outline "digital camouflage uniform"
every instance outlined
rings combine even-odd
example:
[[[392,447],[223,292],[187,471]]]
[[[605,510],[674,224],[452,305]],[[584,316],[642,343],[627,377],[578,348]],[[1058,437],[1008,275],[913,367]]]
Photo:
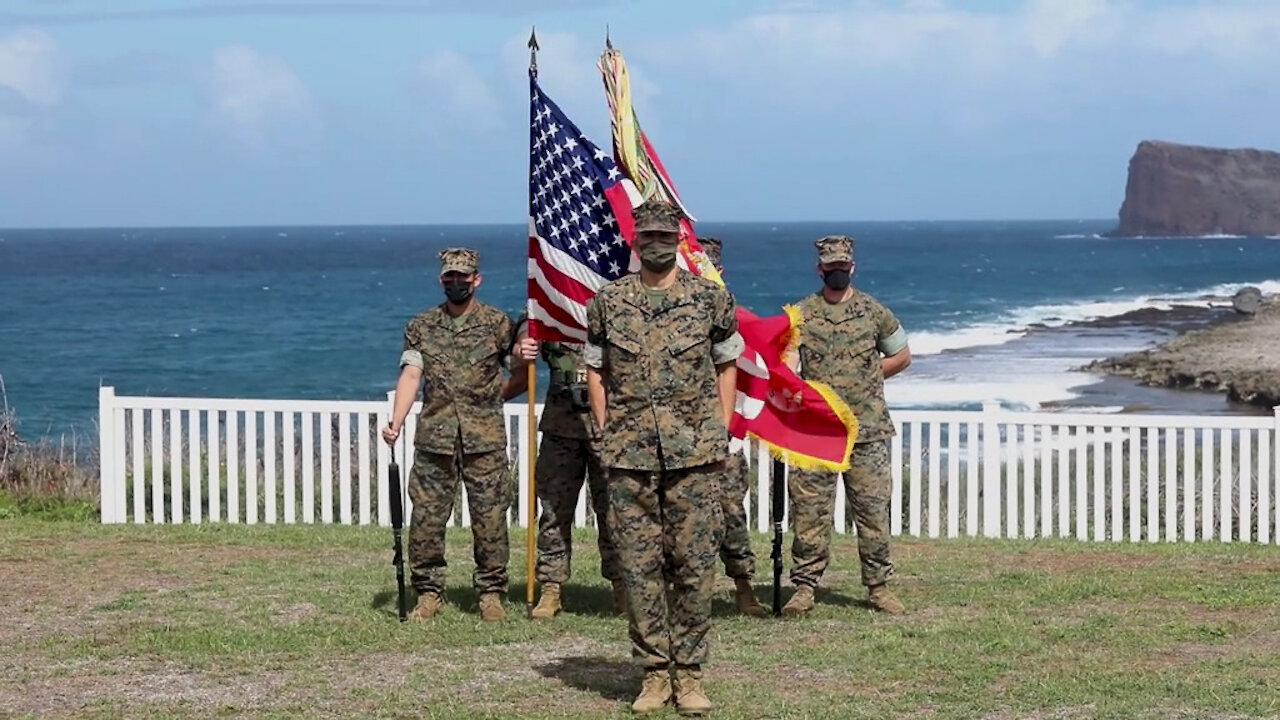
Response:
[[[893,354],[905,347],[905,334],[893,313],[869,295],[854,288],[850,299],[838,304],[827,303],[820,291],[795,304],[803,318],[799,347],[800,373],[804,379],[828,384],[848,405],[859,422],[859,433],[851,457],[852,468],[844,473],[845,492],[857,527],[862,583],[868,586],[882,585],[893,575],[889,542],[890,469],[888,444],[895,431],[885,403],[881,353]],[[793,565],[790,575],[793,584],[816,587],[829,562],[837,476],[830,472],[792,470],[788,484],[795,530],[792,547]],[[828,237],[818,242],[821,263],[851,260],[851,240],[843,237]]]
[[[452,510],[459,480],[465,485],[473,535],[474,586],[478,593],[506,593],[509,551],[506,513],[510,503],[507,484],[509,474],[502,408],[503,370],[507,367],[514,338],[514,323],[505,313],[476,299],[470,311],[456,318],[449,314],[444,303],[412,317],[406,326],[401,364],[423,369],[422,407],[414,435],[415,455],[408,488],[412,504],[408,551],[412,584],[420,595],[426,592],[443,593],[445,581],[445,527]],[[479,255],[468,248],[442,251],[443,271],[475,272]]]
[[[621,561],[628,602],[629,628],[633,656],[648,668],[698,666],[707,660],[715,561],[722,539],[721,479],[728,448],[728,435],[717,389],[717,364],[734,362],[743,349],[731,295],[714,283],[680,269],[672,286],[660,292],[645,288],[638,274],[628,275],[604,287],[588,305],[588,338],[583,360],[602,373],[608,407],[600,454],[609,470],[609,520]],[[671,206],[653,202],[654,213],[674,227]],[[636,210],[637,227],[653,218],[643,205]]]
[[[539,426],[542,435],[535,471],[537,496],[541,504],[539,526],[536,577],[539,583],[564,583],[571,577],[572,525],[579,495],[585,478],[587,482],[598,531],[597,543],[601,558],[601,574],[608,580],[620,580],[622,575],[613,541],[609,533],[606,470],[601,462],[599,440],[585,399],[586,367],[582,360],[581,346],[561,343],[542,343],[540,353],[550,370],[550,382]],[[575,400],[573,392],[581,393]]]
[[[724,536],[720,550],[720,555],[727,576],[736,579],[750,579],[754,576],[755,560],[750,544],[749,527],[744,501],[749,489],[749,479],[747,463],[743,455],[736,451],[729,454],[722,486],[722,506],[724,517]],[[698,241],[711,262],[719,271],[722,267],[722,241],[714,237],[700,237]]]

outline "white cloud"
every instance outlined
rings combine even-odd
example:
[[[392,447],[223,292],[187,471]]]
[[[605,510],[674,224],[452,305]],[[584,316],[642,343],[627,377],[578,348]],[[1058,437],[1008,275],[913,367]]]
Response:
[[[14,90],[35,106],[45,107],[55,105],[61,100],[65,79],[64,64],[61,60],[56,42],[45,33],[31,29],[22,29],[0,39],[0,85]]]
[[[418,69],[425,80],[434,111],[462,127],[488,132],[500,126],[500,105],[486,80],[467,58],[454,50],[442,49],[424,59]]]
[[[611,144],[608,106],[602,76],[596,65],[604,49],[604,36],[591,43],[574,34],[538,31],[539,50],[537,57],[539,86],[579,127],[596,144],[608,150]],[[643,69],[638,68],[628,48],[618,46],[627,61],[633,104],[647,133],[652,135],[662,124],[660,112],[664,110],[651,101],[660,93],[659,87],[649,80]],[[527,98],[528,34],[519,34],[509,39],[503,46],[502,55],[512,91],[520,93],[520,97]],[[669,113],[675,108],[665,108]]]
[[[33,131],[43,116],[59,104],[62,99],[66,80],[66,63],[55,41],[45,33],[32,29],[23,29],[0,37],[0,151],[8,154],[25,149],[30,145]]]
[[[527,121],[529,51],[527,47],[528,34],[521,31],[501,44],[496,55],[497,63],[485,63],[450,49],[437,50],[422,60],[417,69],[426,86],[434,117],[451,125],[450,132],[489,134]],[[611,143],[608,110],[602,77],[595,66],[604,43],[596,50],[576,34],[539,31],[538,76],[541,87],[594,142],[607,149]],[[648,80],[644,72],[631,65],[630,71],[633,100],[648,131],[659,125],[659,108],[649,101],[658,94],[658,87]]]
[[[744,17],[722,30],[695,33],[695,44],[680,40],[686,52],[672,54],[675,59],[701,48],[720,58],[723,69],[746,57],[767,65],[797,61],[811,66],[837,60],[863,67],[883,67],[911,63],[982,63],[994,56],[1014,61],[1029,54],[1042,58],[1060,57],[1081,48],[1137,48],[1174,56],[1200,51],[1222,58],[1237,59],[1243,51],[1273,56],[1280,48],[1274,39],[1280,30],[1280,3],[1242,2],[1184,6],[1170,4],[1144,8],[1122,0],[1025,0],[1011,12],[995,13],[962,9],[963,3],[932,0],[892,6],[861,3],[843,10],[815,12],[773,12]]]
[[[214,53],[212,69],[212,98],[216,119],[239,140],[254,146],[262,146],[272,142],[300,143],[305,141],[317,131],[318,121],[310,91],[287,64],[280,59],[264,55],[249,47],[237,45],[220,48]]]
[[[712,88],[733,85],[735,95],[745,90],[769,104],[784,103],[856,115],[878,112],[865,103],[944,114],[941,125],[960,135],[996,131],[1002,121],[1040,112],[1059,103],[1099,107],[1116,100],[1135,104],[1145,97],[1156,103],[1185,95],[1188,86],[1211,90],[1219,86],[1212,78],[1239,83],[1250,79],[1269,89],[1280,65],[1280,2],[1225,2],[1191,5],[1138,5],[1135,0],[1025,0],[1007,12],[975,11],[969,3],[924,0],[917,2],[844,2],[835,10],[829,2],[820,10],[766,12],[650,42],[643,51],[645,65],[685,75],[689,82]]]
[[[590,52],[584,42],[574,34],[543,31],[538,34],[540,50],[537,54],[539,85],[571,116],[579,115],[587,105],[604,101],[603,86],[599,74],[595,69],[595,61],[599,54]],[[527,75],[530,53],[527,47],[528,35],[522,32],[510,38],[502,47],[504,76],[509,80],[508,86],[522,98],[528,98]]]

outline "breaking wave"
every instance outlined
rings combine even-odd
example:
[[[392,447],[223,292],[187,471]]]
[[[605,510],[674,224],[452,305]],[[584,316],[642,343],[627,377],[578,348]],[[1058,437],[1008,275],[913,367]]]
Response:
[[[1068,324],[1119,316],[1134,311],[1146,309],[1166,310],[1176,306],[1208,307],[1215,302],[1221,305],[1223,296],[1229,296],[1245,286],[1256,286],[1265,294],[1280,293],[1280,280],[1268,280],[1258,283],[1232,283],[1216,285],[1192,292],[1137,296],[1129,298],[1081,301],[1072,303],[1040,304],[1015,309],[989,321],[981,322],[950,330],[939,331],[931,330],[910,332],[910,344],[913,355],[928,355],[966,348],[1000,345],[1024,336],[1033,326],[1060,327]]]

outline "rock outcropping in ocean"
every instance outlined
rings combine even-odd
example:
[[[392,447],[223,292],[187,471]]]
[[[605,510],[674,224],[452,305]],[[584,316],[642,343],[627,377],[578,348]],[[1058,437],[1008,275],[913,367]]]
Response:
[[[1093,362],[1080,369],[1132,377],[1147,385],[1171,388],[1184,388],[1223,392],[1233,401],[1269,408],[1280,406],[1280,296],[1260,298],[1256,311],[1249,315],[1231,315],[1232,319],[1211,327],[1188,331],[1155,348]]]
[[[1119,225],[1113,236],[1192,236],[1222,234],[1258,236],[1280,234],[1280,153],[1253,149],[1225,149],[1183,145],[1159,141],[1142,141],[1130,161],[1125,197],[1119,215]]]

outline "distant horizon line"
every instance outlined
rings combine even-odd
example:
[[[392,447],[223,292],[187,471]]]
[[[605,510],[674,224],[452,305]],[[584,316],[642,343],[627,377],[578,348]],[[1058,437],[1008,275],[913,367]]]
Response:
[[[496,222],[467,221],[463,222],[334,223],[181,225],[171,224],[14,226],[0,226],[0,233],[9,231],[74,230],[199,230],[222,229],[299,229],[389,227],[409,228],[422,227],[471,227],[524,226],[528,223],[516,221]],[[1115,218],[1001,218],[967,219],[942,218],[938,219],[893,219],[889,220],[847,219],[785,220],[700,220],[698,224],[727,225],[809,224],[878,224],[909,223],[935,224],[954,223],[1086,223],[1112,222],[1119,224]]]

